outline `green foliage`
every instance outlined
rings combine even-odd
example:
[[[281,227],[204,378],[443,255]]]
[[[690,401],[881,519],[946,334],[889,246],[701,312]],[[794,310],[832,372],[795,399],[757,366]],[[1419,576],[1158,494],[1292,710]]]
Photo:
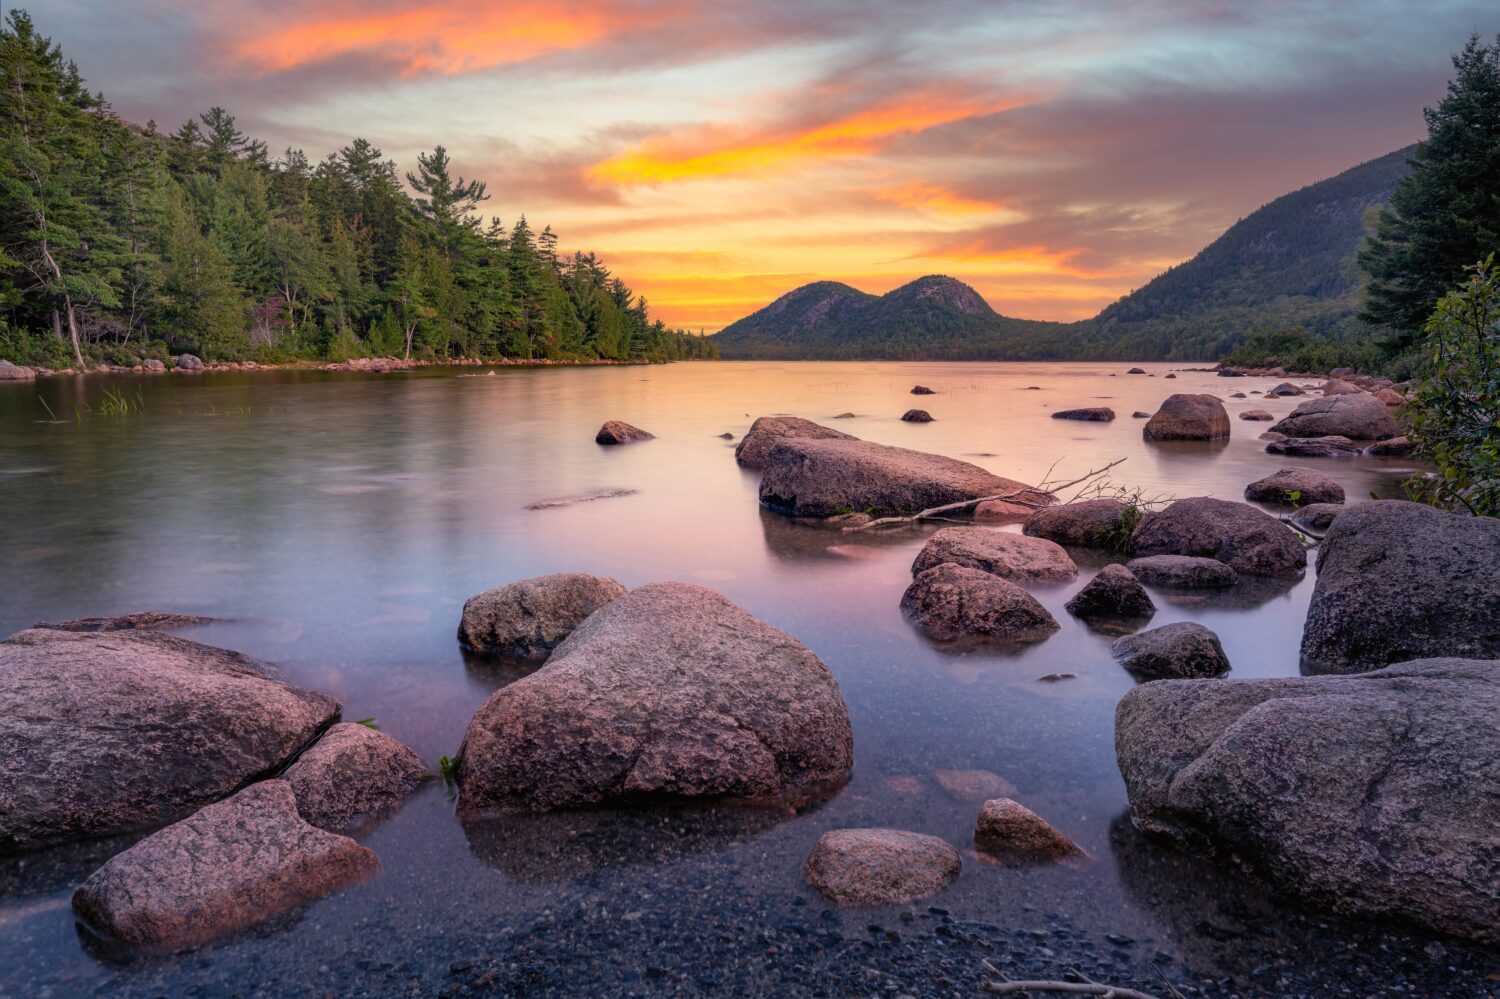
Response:
[[[1324,372],[1336,367],[1351,367],[1364,371],[1378,370],[1386,360],[1371,336],[1318,336],[1300,325],[1287,328],[1252,330],[1241,345],[1222,358],[1224,364],[1248,367],[1282,367],[1289,371]]]
[[[445,755],[439,758],[439,770],[441,778],[445,783],[451,783],[457,780],[457,760]]]
[[[487,196],[483,182],[458,177],[443,146],[420,156],[405,193],[395,164],[360,138],[314,165],[297,149],[273,161],[262,143],[243,134],[228,110],[213,107],[168,135],[120,121],[23,11],[12,11],[0,34],[0,357],[53,368],[103,357],[136,358],[188,351],[213,359],[344,358],[401,353],[436,359],[459,357],[665,360],[717,356],[714,344],[651,320],[643,302],[591,255],[562,260],[550,227],[536,237],[523,217],[512,230],[477,215]]]
[[[1429,136],[1415,148],[1409,175],[1398,184],[1358,262],[1370,277],[1365,318],[1393,330],[1388,351],[1399,355],[1422,341],[1427,320],[1439,298],[1463,280],[1465,268],[1500,248],[1500,41],[1485,47],[1476,33],[1453,59],[1455,74],[1439,106],[1424,110]]]
[[[1500,516],[1500,275],[1492,254],[1471,269],[1468,282],[1443,297],[1425,326],[1426,369],[1408,407],[1412,414],[1411,436],[1418,455],[1432,462],[1437,470],[1431,475],[1414,479],[1407,485],[1412,496],[1437,505],[1486,516]]]

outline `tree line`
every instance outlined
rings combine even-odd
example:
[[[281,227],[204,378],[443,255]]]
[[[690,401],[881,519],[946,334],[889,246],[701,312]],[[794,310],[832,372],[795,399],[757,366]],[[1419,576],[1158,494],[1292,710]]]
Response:
[[[294,148],[275,158],[222,108],[212,108],[169,134],[122,120],[23,11],[14,10],[0,30],[0,357],[54,367],[102,359],[120,362],[187,351],[212,359],[348,358],[395,355],[424,358],[668,360],[717,356],[713,341],[653,321],[646,304],[593,253],[561,256],[551,227],[535,231],[523,214],[509,227],[480,213],[489,195],[483,182],[458,176],[444,146],[420,155],[415,170],[404,174],[370,142],[360,138],[316,163]]]

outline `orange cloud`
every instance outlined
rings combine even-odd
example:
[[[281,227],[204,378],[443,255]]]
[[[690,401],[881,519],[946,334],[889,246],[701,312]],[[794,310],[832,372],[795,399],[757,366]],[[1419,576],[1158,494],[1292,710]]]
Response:
[[[651,138],[590,168],[589,175],[592,180],[625,185],[662,183],[686,179],[759,172],[794,161],[840,158],[876,153],[901,137],[965,119],[1012,109],[1024,103],[955,98],[941,93],[929,93],[889,101],[819,125],[801,129],[772,130],[764,133],[734,136],[722,130],[703,130]]]
[[[959,216],[991,213],[1005,207],[996,202],[962,196],[946,187],[913,180],[909,183],[879,189],[874,193],[877,200],[897,205],[901,207],[921,210],[940,215]]]
[[[344,13],[319,17],[253,34],[235,43],[229,56],[264,73],[282,72],[358,54],[396,65],[404,76],[427,74],[451,75],[519,62],[552,52],[586,47],[621,31],[672,17],[669,4],[650,9],[621,9],[609,4],[573,3],[432,3],[395,10],[364,11],[355,6]]]

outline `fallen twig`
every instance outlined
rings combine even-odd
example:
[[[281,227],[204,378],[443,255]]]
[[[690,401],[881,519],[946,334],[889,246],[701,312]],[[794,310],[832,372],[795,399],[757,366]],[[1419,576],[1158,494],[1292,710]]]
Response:
[[[983,991],[999,995],[1005,995],[1029,992],[1048,992],[1098,996],[1108,999],[1159,999],[1153,995],[1133,989],[1090,982],[1075,982],[1044,980],[1008,981],[982,981],[980,987]]]

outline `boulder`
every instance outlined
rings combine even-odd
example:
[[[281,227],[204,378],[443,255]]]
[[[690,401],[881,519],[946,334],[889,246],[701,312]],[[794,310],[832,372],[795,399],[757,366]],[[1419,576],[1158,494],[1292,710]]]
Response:
[[[1267,396],[1287,397],[1298,396],[1306,394],[1304,390],[1287,382],[1279,384],[1267,392]]]
[[[1167,373],[1164,377],[1170,380],[1175,380],[1178,376],[1174,373]]]
[[[1347,508],[1341,503],[1313,503],[1299,508],[1293,512],[1290,519],[1296,527],[1312,534],[1319,535],[1327,531],[1336,517]]]
[[[916,385],[910,390],[910,394],[917,395],[928,395],[935,394],[931,388],[921,385]]]
[[[1248,394],[1241,392],[1234,392],[1230,397],[1234,399],[1244,399],[1248,398]]]
[[[1415,445],[1407,436],[1399,436],[1388,440],[1380,441],[1365,448],[1362,454],[1372,457],[1396,457],[1400,458],[1409,457],[1415,453]]]
[[[1300,645],[1305,671],[1321,673],[1357,673],[1412,659],[1450,655],[1490,659],[1500,657],[1500,520],[1452,514],[1424,505],[1392,499],[1351,505],[1335,519],[1319,547],[1316,581]]]
[[[844,784],[852,768],[853,748],[848,712],[834,677],[823,662],[792,637],[753,617],[714,591],[680,582],[642,586],[599,609],[577,628],[538,671],[495,692],[471,720],[457,762],[459,815],[472,818],[494,810],[539,811],[643,801],[735,800],[778,807],[795,806]]]
[[[624,422],[612,420],[604,423],[596,435],[596,443],[602,445],[618,445],[654,439],[655,435]]]
[[[1175,394],[1167,398],[1143,428],[1143,437],[1149,441],[1176,440],[1192,440],[1209,441],[1230,438],[1230,426],[1227,412],[1222,402],[1214,396],[1203,394]]]
[[[752,469],[761,469],[765,467],[770,451],[778,442],[788,439],[831,439],[854,440],[852,436],[798,417],[759,417],[735,449],[735,457],[741,467]]]
[[[1132,414],[1132,418],[1139,419],[1149,419],[1152,414],[1141,411],[1134,411]]]
[[[912,571],[914,576],[945,563],[976,569],[1011,581],[1032,583],[1066,582],[1078,574],[1077,566],[1063,548],[1048,540],[978,527],[960,527],[943,528],[931,536],[913,563]]]
[[[1105,498],[1044,507],[1030,514],[1022,528],[1024,535],[1042,538],[1061,544],[1085,546],[1111,546],[1124,541],[1126,506],[1121,501]]]
[[[987,572],[950,563],[942,563],[919,573],[901,598],[901,609],[925,635],[937,641],[978,640],[1008,642],[1039,641],[1059,629],[1058,624],[1038,601],[1014,583]]]
[[[910,423],[922,423],[933,422],[934,419],[927,411],[919,409],[910,409],[901,416],[902,421]]]
[[[1227,565],[1213,558],[1173,555],[1156,555],[1132,559],[1125,567],[1140,581],[1153,587],[1180,589],[1221,589],[1236,586],[1239,575]]]
[[[1396,919],[1493,945],[1500,941],[1500,842],[1500,725],[1500,661],[1433,659],[1396,665],[1360,676],[1163,682],[1142,685],[1124,696],[1116,710],[1116,750],[1136,825],[1230,860],[1260,879],[1317,907],[1346,915]]]
[[[1143,375],[1147,373],[1144,369],[1138,367],[1134,367],[1125,372],[1130,375]]]
[[[1328,396],[1310,399],[1300,403],[1290,415],[1274,425],[1272,429],[1292,437],[1314,437],[1341,436],[1356,440],[1385,440],[1398,435],[1399,429],[1384,403],[1362,392],[1357,394]]]
[[[1155,614],[1155,605],[1137,579],[1124,565],[1112,564],[1105,567],[1081,590],[1066,603],[1066,610],[1083,620],[1108,619],[1146,619]]]
[[[35,370],[29,367],[16,365],[6,360],[0,360],[0,381],[29,381],[35,379],[36,375]]]
[[[1267,453],[1296,457],[1320,457],[1335,458],[1358,457],[1363,453],[1361,448],[1348,438],[1341,436],[1325,436],[1314,438],[1288,438],[1272,439],[1265,449]]]
[[[1125,669],[1138,679],[1147,680],[1204,678],[1221,676],[1230,671],[1230,664],[1216,633],[1194,622],[1178,622],[1117,639],[1110,651]]]
[[[1389,387],[1384,387],[1372,392],[1372,396],[1388,407],[1398,407],[1404,405],[1406,401],[1405,397]]]
[[[1242,411],[1239,415],[1239,419],[1246,421],[1257,422],[1269,422],[1275,419],[1274,415],[1267,411],[1258,409]]]
[[[1018,796],[1017,790],[1009,781],[992,771],[981,769],[944,770],[933,773],[936,781],[948,795],[961,802],[977,804],[993,798]]]
[[[108,861],[76,890],[72,904],[75,914],[96,932],[117,943],[150,951],[171,951],[195,946],[248,928],[271,917],[364,880],[380,872],[376,854],[351,839],[316,828],[300,818],[291,787],[285,781],[273,780],[255,784],[222,802],[210,804],[188,818],[155,833]]]
[[[974,521],[984,523],[1012,523],[1026,520],[1035,512],[1033,507],[1004,500],[987,500],[974,507]]]
[[[176,356],[175,365],[178,370],[188,371],[201,370],[204,366],[203,361],[195,355],[186,353]]]
[[[32,626],[36,628],[80,632],[102,632],[148,630],[168,630],[212,623],[221,620],[216,618],[167,612],[143,611],[107,618],[83,618],[54,623],[40,622]]]
[[[1244,492],[1245,498],[1250,501],[1285,505],[1299,505],[1315,503],[1342,504],[1345,499],[1345,491],[1337,481],[1322,472],[1307,468],[1286,468],[1247,485]]]
[[[1208,497],[1195,497],[1176,501],[1162,510],[1148,513],[1132,535],[1132,550],[1138,556],[1169,554],[1215,558],[1242,574],[1271,576],[1295,573],[1306,567],[1306,552],[1295,533],[1275,518],[1250,505]]]
[[[142,366],[144,371],[154,373],[164,373],[167,369],[166,365],[163,361],[153,358],[144,360]]]
[[[395,811],[429,771],[415,751],[388,735],[360,723],[341,723],[333,726],[282,775],[295,794],[298,812],[310,824],[332,832],[351,832],[368,820],[382,818]]]
[[[243,655],[151,631],[85,633],[33,628],[0,642],[0,854],[155,827],[229,795],[249,781],[280,769],[316,738],[341,710],[337,699],[275,679],[272,668]]]
[[[1365,391],[1360,387],[1350,382],[1339,379],[1332,379],[1323,386],[1322,391],[1323,397],[1331,397],[1343,395],[1361,395]]]
[[[457,637],[462,646],[481,653],[524,659],[544,659],[580,624],[596,610],[629,591],[614,579],[582,573],[557,573],[509,583],[486,591],[468,599],[464,605]]]
[[[1113,410],[1107,407],[1089,407],[1057,411],[1051,414],[1053,419],[1058,419],[1091,422],[1109,422],[1115,420],[1115,414]]]
[[[1217,372],[1217,377],[1244,377],[1247,375],[1246,371],[1240,368],[1231,366],[1220,368]]]
[[[974,841],[976,849],[989,857],[1013,864],[1045,863],[1084,857],[1084,852],[1070,839],[1029,809],[1006,796],[984,802],[976,822]]]
[[[772,449],[758,490],[761,502],[775,510],[800,516],[827,517],[846,510],[870,511],[877,516],[914,513],[927,508],[983,497],[1006,495],[1038,505],[1052,500],[1048,493],[993,474],[974,465],[943,456],[852,439],[848,440],[783,440]]]
[[[933,836],[892,829],[839,829],[822,833],[805,862],[804,873],[807,881],[829,899],[843,906],[870,906],[904,904],[937,894],[958,876],[962,864],[957,850],[943,840]]]

